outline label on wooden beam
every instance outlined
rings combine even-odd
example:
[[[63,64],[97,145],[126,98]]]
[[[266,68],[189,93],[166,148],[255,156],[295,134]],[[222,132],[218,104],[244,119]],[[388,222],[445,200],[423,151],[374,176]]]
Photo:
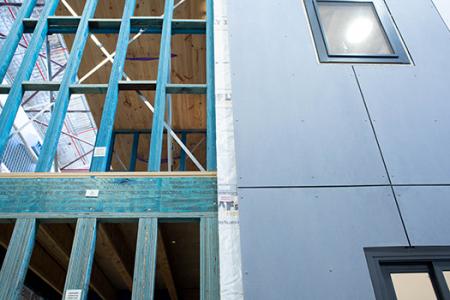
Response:
[[[80,289],[70,289],[72,290],[67,290],[64,297],[64,300],[81,300],[82,290]]]
[[[85,197],[92,198],[97,198],[99,195],[99,190],[97,189],[88,189],[87,191],[86,189]]]
[[[96,157],[105,157],[106,155],[106,147],[96,147],[94,148],[94,152],[93,156]]]

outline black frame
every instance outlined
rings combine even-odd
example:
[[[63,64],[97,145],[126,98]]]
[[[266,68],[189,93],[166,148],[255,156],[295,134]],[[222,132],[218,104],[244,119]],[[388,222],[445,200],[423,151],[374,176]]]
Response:
[[[408,273],[425,272],[429,273],[436,295],[439,300],[450,300],[449,286],[447,284],[443,274],[444,271],[450,271],[450,247],[438,246],[440,247],[386,247],[366,248],[364,249],[375,294],[377,300],[397,299],[392,280],[390,276],[391,273]]]
[[[380,0],[374,0],[370,1],[366,0],[304,0],[307,13],[320,62],[329,63],[373,63],[406,64],[410,64],[410,60],[406,52],[405,48],[397,31],[387,8],[384,2]],[[373,5],[378,18],[393,51],[393,54],[382,54],[378,55],[374,54],[344,54],[338,55],[329,53],[326,40],[317,9],[317,3],[327,3],[325,2],[336,3],[368,3]]]

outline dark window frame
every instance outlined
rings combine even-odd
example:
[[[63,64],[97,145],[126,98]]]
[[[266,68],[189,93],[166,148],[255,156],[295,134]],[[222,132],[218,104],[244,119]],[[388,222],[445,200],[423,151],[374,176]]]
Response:
[[[390,276],[391,273],[405,273],[428,272],[434,288],[436,295],[439,300],[450,300],[450,295],[449,288],[443,274],[444,271],[450,271],[450,247],[446,246],[425,246],[423,247],[384,247],[364,248],[364,250],[375,294],[377,300],[392,299],[396,299],[395,291],[392,280]]]
[[[311,27],[312,32],[320,62],[327,63],[367,63],[390,64],[410,64],[411,62],[407,54],[405,47],[402,42],[401,38],[395,27],[394,22],[384,2],[380,0],[304,0],[307,14]],[[321,24],[317,7],[317,3],[368,3],[373,4],[377,16],[382,28],[393,51],[393,54],[342,54],[338,55],[334,54],[329,54],[324,31]]]

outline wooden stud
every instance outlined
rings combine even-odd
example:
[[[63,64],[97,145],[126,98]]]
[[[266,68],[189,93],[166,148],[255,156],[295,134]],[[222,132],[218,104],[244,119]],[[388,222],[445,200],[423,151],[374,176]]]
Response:
[[[80,300],[85,300],[87,297],[91,272],[95,249],[97,221],[95,218],[81,218],[78,219],[72,248],[66,280],[64,290],[64,298],[66,293],[75,290],[82,292]]]
[[[55,228],[46,224],[41,224],[37,236],[37,240],[45,250],[48,253],[62,266],[68,266],[69,263],[72,241],[71,237],[73,232],[68,224],[58,224],[58,228]],[[94,261],[92,268],[92,273],[91,288],[103,299],[107,300],[116,298],[117,291],[111,284],[103,272]],[[63,292],[64,282],[62,282],[60,291]],[[30,266],[33,271],[33,257]]]
[[[1,56],[0,65],[0,83],[2,82],[6,74],[17,47],[19,43],[25,28],[23,21],[24,18],[28,18],[31,14],[36,3],[36,0],[31,0],[24,2],[19,11],[14,22],[11,27],[10,31],[0,51],[0,58]]]
[[[129,166],[129,171],[133,172],[133,170],[134,172],[136,167],[137,153],[138,155],[139,137],[140,137],[139,133],[134,133],[133,136],[133,142],[131,152],[131,154]]]
[[[157,85],[155,95],[155,99],[151,138],[150,144],[148,170],[151,171],[160,171],[162,150],[164,124],[166,100],[166,89],[170,72],[171,47],[173,8],[174,4],[174,0],[166,0],[165,3],[164,17],[159,58],[158,68]]]
[[[214,25],[213,4],[213,0],[206,0],[207,19],[206,34],[206,69],[207,91],[206,99],[207,113],[207,171],[216,170],[217,166],[216,149],[216,125],[215,92],[215,82],[214,67],[215,63],[214,58]]]
[[[65,271],[46,251],[37,241],[33,248],[29,265],[29,269],[33,272],[51,287],[56,291],[62,295],[64,284]],[[0,233],[0,245],[6,249],[8,249],[8,245],[10,242],[8,234],[8,230],[2,230]]]
[[[108,172],[112,170],[112,161],[115,150],[116,135],[115,132],[113,132],[111,137],[110,148],[111,148],[108,154],[107,166],[107,170]]]
[[[96,155],[95,150],[91,165],[91,171],[107,171],[108,154],[111,150],[111,141],[118,101],[119,93],[119,82],[123,75],[123,71],[125,62],[130,32],[130,19],[133,14],[136,4],[136,0],[126,0],[119,33],[117,46],[116,47],[116,53],[112,67],[105,100],[100,127],[97,134],[96,144],[95,145],[96,149],[103,148],[105,149],[105,155]]]
[[[219,256],[218,233],[218,222],[217,218],[202,218],[200,222],[200,240],[201,264],[200,268],[201,272],[200,277],[200,300],[213,300],[221,298],[220,297],[219,268]]]
[[[135,300],[150,300],[154,298],[154,287],[155,283],[157,243],[158,221],[156,218],[140,218],[139,223],[135,261],[133,284],[132,299]]]
[[[0,157],[1,157],[9,139],[9,135],[14,123],[15,118],[22,101],[23,94],[22,81],[29,80],[40,52],[41,47],[46,38],[48,30],[47,21],[47,17],[54,14],[58,4],[59,0],[49,0],[46,3],[41,13],[40,17],[28,46],[28,48],[23,59],[14,81],[9,92],[6,102],[0,115]]]
[[[16,222],[9,246],[0,273],[0,299],[18,299],[23,286],[34,245],[37,226],[36,219],[29,218],[31,219],[18,219]]]
[[[36,167],[36,172],[45,172],[51,169],[66,115],[70,99],[70,93],[69,89],[70,85],[75,83],[79,67],[89,33],[88,20],[94,16],[98,0],[87,0],[77,31],[66,67],[59,89],[49,124],[45,136],[42,149],[41,150]]]

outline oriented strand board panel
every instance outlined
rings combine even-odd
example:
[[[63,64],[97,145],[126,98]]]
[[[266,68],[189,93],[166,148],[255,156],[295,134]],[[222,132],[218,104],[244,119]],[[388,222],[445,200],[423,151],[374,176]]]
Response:
[[[245,299],[262,299],[266,300],[287,299],[375,299],[363,247],[388,246],[407,246],[407,241],[390,188],[384,187],[373,188],[269,189],[240,189],[240,220]]]
[[[449,140],[450,132],[450,86],[449,81],[450,61],[448,56],[450,52],[450,32],[430,0],[387,0],[387,4],[414,62],[414,66],[377,66],[356,66],[363,93],[368,105],[387,165],[393,183],[411,184],[450,183],[450,144]]]
[[[396,187],[395,191],[411,243],[414,246],[437,245],[450,245],[450,186],[423,186],[421,187],[416,186],[412,187]]]
[[[240,186],[283,186],[372,184],[387,183],[386,175],[359,89],[351,66],[335,64],[318,64],[302,1],[294,0],[260,0],[257,5],[251,1],[229,1],[232,82],[235,122],[237,163]]]

